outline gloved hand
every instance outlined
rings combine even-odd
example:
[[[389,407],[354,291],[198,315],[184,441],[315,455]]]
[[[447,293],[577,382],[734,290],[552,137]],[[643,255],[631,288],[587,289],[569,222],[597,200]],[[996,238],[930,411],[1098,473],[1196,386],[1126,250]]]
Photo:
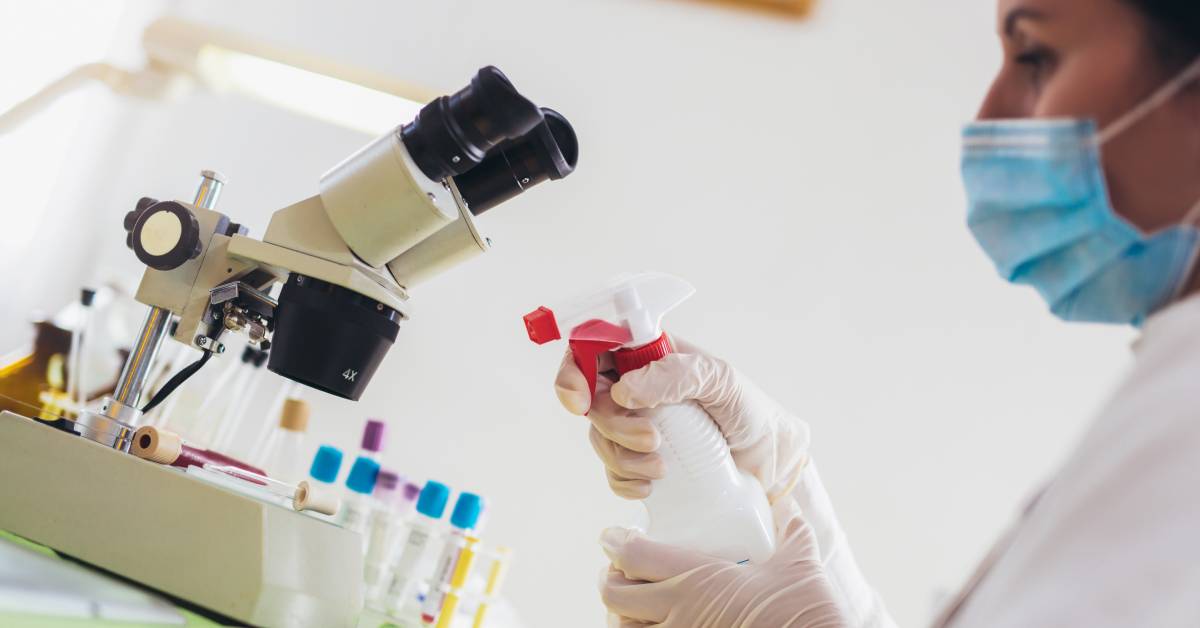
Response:
[[[728,442],[735,465],[758,478],[772,502],[789,492],[796,484],[808,459],[809,426],[791,415],[728,364],[673,336],[672,340],[676,352],[639,370],[628,372],[615,383],[605,377],[598,378],[595,400],[590,400],[587,383],[568,349],[554,386],[562,405],[573,414],[589,413],[591,443],[607,469],[610,486],[616,494],[631,499],[641,499],[650,494],[650,480],[662,478],[663,464],[656,452],[661,439],[644,410],[694,399],[711,415]],[[599,369],[602,373],[612,369],[611,356],[604,355]]]
[[[676,338],[671,339],[677,352],[638,371],[627,372],[617,384],[604,377],[598,378],[596,400],[590,399],[587,384],[568,350],[558,374],[555,387],[561,402],[572,414],[587,414],[592,424],[589,438],[607,470],[612,491],[629,499],[641,499],[650,494],[651,480],[663,477],[663,463],[656,452],[661,438],[646,416],[648,408],[694,399],[710,414],[727,440],[736,465],[759,478],[773,504],[799,500],[807,517],[804,536],[819,546],[819,562],[824,576],[821,586],[830,586],[848,624],[863,628],[895,628],[880,599],[859,570],[816,469],[808,458],[809,426],[788,413],[726,363]],[[636,560],[637,547],[658,547],[640,542],[626,548],[630,560]],[[604,354],[598,371],[612,371],[612,356]],[[647,576],[667,574],[648,570],[640,575]],[[687,602],[700,605],[699,598]]]
[[[667,628],[842,628],[850,625],[837,604],[834,590],[822,566],[813,530],[802,517],[795,499],[785,496],[773,505],[778,539],[776,553],[764,563],[740,565],[688,550],[651,541],[634,529],[609,528],[601,535],[601,544],[612,563],[601,586],[601,597],[621,628],[652,625]]]

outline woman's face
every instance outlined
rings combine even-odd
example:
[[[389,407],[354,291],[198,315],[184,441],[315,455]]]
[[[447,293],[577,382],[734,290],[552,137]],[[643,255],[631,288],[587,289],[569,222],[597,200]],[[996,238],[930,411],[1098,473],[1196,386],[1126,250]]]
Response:
[[[1125,0],[998,0],[998,28],[1005,59],[978,113],[979,119],[1072,117],[1095,119],[1101,129],[1137,105],[1183,69],[1165,60],[1154,46],[1155,33],[1147,19]],[[1103,158],[1109,190],[1115,211],[1148,233],[1177,223],[1200,199],[1200,88],[1191,86],[1103,146]]]

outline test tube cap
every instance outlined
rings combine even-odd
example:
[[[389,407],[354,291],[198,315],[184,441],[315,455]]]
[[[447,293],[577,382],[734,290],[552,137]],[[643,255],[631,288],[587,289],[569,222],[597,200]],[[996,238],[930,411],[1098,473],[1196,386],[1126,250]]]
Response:
[[[172,464],[181,456],[183,448],[182,439],[178,434],[150,426],[143,426],[136,431],[131,443],[130,452],[140,458],[152,461],[161,464]]]
[[[483,508],[483,500],[478,494],[464,492],[459,495],[452,513],[450,521],[452,525],[458,528],[466,530],[470,530],[474,528],[478,521]]]
[[[281,411],[279,421],[279,427],[286,430],[294,432],[306,432],[310,416],[310,406],[306,401],[299,399],[289,398],[284,401]]]
[[[326,487],[311,484],[307,481],[301,481],[293,497],[293,506],[295,510],[300,511],[308,510],[332,516],[336,514],[341,503],[335,492]]]
[[[375,488],[380,470],[379,463],[369,458],[361,456],[355,460],[346,481],[346,487],[355,492],[366,495],[370,495]]]
[[[386,429],[386,425],[382,420],[376,419],[369,419],[366,424],[363,434],[361,444],[361,449],[368,452],[377,453],[381,452],[383,448]]]
[[[321,445],[317,451],[310,469],[310,476],[320,482],[331,483],[336,481],[342,464],[343,454],[341,450],[336,447],[328,445]]]
[[[449,487],[437,481],[429,480],[422,489],[418,499],[416,508],[419,513],[434,519],[440,519],[444,514],[450,493]]]
[[[390,507],[407,510],[412,506],[420,492],[419,486],[407,481],[404,476],[390,470],[383,469],[379,472],[373,496],[378,500]]]
[[[380,496],[390,494],[399,490],[404,482],[403,476],[391,470],[381,468],[378,473],[375,491],[375,495]]]

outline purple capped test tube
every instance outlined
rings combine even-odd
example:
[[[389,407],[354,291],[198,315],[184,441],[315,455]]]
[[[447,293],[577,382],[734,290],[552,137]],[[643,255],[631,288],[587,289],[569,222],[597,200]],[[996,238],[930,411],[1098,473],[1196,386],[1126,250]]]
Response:
[[[382,420],[376,419],[368,419],[364,429],[361,444],[361,455],[378,461],[384,447],[386,429],[386,425]]]

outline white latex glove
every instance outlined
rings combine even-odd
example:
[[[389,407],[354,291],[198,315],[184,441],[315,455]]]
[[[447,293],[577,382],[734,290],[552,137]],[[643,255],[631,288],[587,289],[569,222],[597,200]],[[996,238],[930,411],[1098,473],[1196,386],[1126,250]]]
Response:
[[[809,441],[808,425],[794,417],[724,361],[709,355],[687,342],[671,337],[676,352],[622,377],[615,384],[605,376],[598,377],[595,401],[590,400],[587,383],[568,349],[555,384],[559,399],[568,411],[581,415],[587,413],[592,425],[590,441],[607,469],[610,485],[616,494],[631,499],[642,499],[650,493],[650,480],[662,478],[662,462],[656,452],[661,439],[644,410],[694,399],[715,421],[728,442],[735,465],[759,479],[772,503],[795,486],[807,460]],[[611,356],[604,355],[599,371],[611,370]]]
[[[661,438],[647,417],[646,409],[694,398],[712,417],[729,443],[736,466],[758,477],[773,503],[790,493],[801,505],[819,546],[820,559],[840,606],[853,626],[867,628],[889,628],[895,626],[879,598],[859,569],[814,464],[808,460],[809,426],[787,412],[725,362],[673,336],[672,343],[677,352],[642,369],[625,374],[617,385],[604,376],[598,378],[595,402],[591,403],[586,382],[568,350],[555,383],[557,395],[568,411],[580,415],[587,413],[591,422],[590,441],[605,466],[612,491],[625,498],[641,499],[650,494],[651,480],[663,477],[663,465],[657,453]],[[604,354],[598,370],[603,373],[612,369],[611,356]]]
[[[832,585],[824,572],[813,530],[802,517],[795,500],[787,496],[774,504],[778,543],[776,551],[765,563],[738,565],[728,561],[649,540],[638,531],[625,528],[609,528],[601,535],[601,545],[612,562],[601,586],[601,598],[622,628],[651,625],[666,628],[840,628],[851,626],[840,611]]]

